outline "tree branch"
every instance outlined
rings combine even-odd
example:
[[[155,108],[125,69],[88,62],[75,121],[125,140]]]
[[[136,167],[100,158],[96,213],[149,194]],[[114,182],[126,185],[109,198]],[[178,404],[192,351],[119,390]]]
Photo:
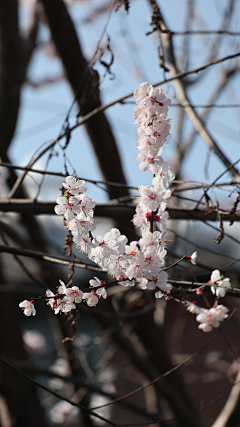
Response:
[[[26,212],[33,215],[55,215],[54,210],[56,203],[55,201],[36,201],[32,199],[0,199],[0,211],[5,212],[13,212],[24,213]],[[211,212],[204,210],[180,207],[168,207],[167,210],[171,219],[195,220],[218,221],[220,212],[223,221],[240,221],[240,212],[237,211],[235,214],[231,214],[230,211],[225,211],[213,208],[212,207]],[[119,200],[113,200],[114,203],[105,204],[107,203],[97,204],[95,208],[95,217],[110,217],[117,218],[123,216],[126,218],[129,216],[130,220],[135,212],[135,205],[127,201],[126,202]]]

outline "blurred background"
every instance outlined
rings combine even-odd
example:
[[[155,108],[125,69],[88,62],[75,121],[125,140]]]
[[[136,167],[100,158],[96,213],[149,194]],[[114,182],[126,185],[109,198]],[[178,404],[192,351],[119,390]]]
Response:
[[[197,250],[198,260],[196,268],[185,261],[169,271],[169,277],[175,282],[174,297],[194,301],[205,307],[214,303],[214,297],[207,292],[198,296],[189,286],[189,282],[208,282],[213,269],[220,269],[236,289],[239,285],[239,225],[240,95],[239,85],[240,27],[240,0],[40,0],[1,0],[0,5],[0,243],[1,254],[0,261],[0,427],[80,426],[107,425],[107,423],[72,405],[68,399],[87,408],[102,406],[141,387],[142,391],[95,411],[119,426],[153,425],[234,427],[240,425],[239,394],[239,309],[234,314],[217,336],[201,332],[194,317],[175,301],[155,300],[152,293],[114,286],[109,289],[108,298],[93,309],[81,303],[74,340],[63,340],[72,335],[71,320],[66,316],[56,316],[41,300],[36,303],[37,317],[25,318],[18,306],[20,301],[44,294],[47,288],[55,290],[59,279],[66,281],[73,272],[74,284],[84,289],[95,274],[103,280],[110,280],[106,275],[83,267],[90,264],[85,255],[72,248],[61,217],[55,215],[53,209],[66,175],[73,175],[85,180],[89,196],[97,202],[95,235],[103,235],[115,225],[132,241],[140,237],[131,222],[138,185],[151,183],[151,173],[143,174],[138,168],[136,143],[137,135],[133,117],[134,100],[132,94],[141,82],[160,83],[173,103],[169,113],[172,121],[171,136],[163,152],[164,160],[168,161],[176,176],[172,188],[167,235],[168,245],[167,266]],[[237,295],[224,298],[223,302],[232,312],[238,305]],[[145,388],[147,384],[183,362],[174,372]],[[40,382],[45,388],[36,387],[32,380]],[[195,356],[185,365],[185,360],[196,352]],[[86,120],[81,119],[96,109]]]

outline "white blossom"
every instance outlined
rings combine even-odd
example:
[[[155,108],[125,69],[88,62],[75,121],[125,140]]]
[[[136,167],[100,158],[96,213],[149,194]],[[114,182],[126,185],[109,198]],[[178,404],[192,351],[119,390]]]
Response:
[[[97,295],[104,298],[105,300],[107,297],[107,292],[105,288],[103,287],[99,288],[98,288],[96,292]]]
[[[83,293],[83,300],[86,300],[88,306],[92,307],[97,305],[99,301],[98,297],[96,296],[95,291],[90,291],[92,292]]]
[[[66,314],[67,313],[74,309],[76,309],[76,307],[67,296],[62,297],[58,294],[60,293],[54,294],[49,288],[46,292],[46,296],[48,297],[47,302],[48,305],[53,309],[55,314],[61,313],[62,312]],[[64,283],[62,282],[63,283],[62,288],[60,286],[60,290],[64,291]]]
[[[214,295],[215,293],[217,297],[224,297],[226,294],[226,290],[230,288],[231,286],[230,279],[228,278],[224,278],[221,274],[219,270],[214,270],[211,275],[210,282],[214,284],[211,287],[211,291]]]
[[[64,183],[62,183],[63,187],[72,195],[77,195],[75,194],[86,192],[87,189],[82,186],[86,183],[85,182],[84,180],[79,180],[72,176],[67,176]]]
[[[175,178],[175,173],[169,168],[169,164],[166,162],[164,162],[162,158],[161,159],[159,162],[159,167],[155,177],[154,177],[152,182],[153,186],[158,186],[162,187],[167,188],[169,187],[169,183]]]
[[[63,281],[59,280],[61,286],[59,286],[58,290],[59,294],[64,294],[68,299],[71,303],[81,303],[82,299],[83,293],[77,286],[74,286],[70,288],[67,288]]]
[[[162,159],[160,155],[162,149],[159,154],[156,156],[151,155],[149,154],[139,153],[137,156],[137,161],[138,159],[141,163],[139,165],[139,169],[142,171],[147,171],[149,166],[149,168],[151,173],[153,174],[157,174],[159,169],[162,162]]]
[[[19,307],[23,309],[23,313],[27,316],[35,316],[36,314],[36,310],[34,306],[34,301],[23,300],[19,305]]]
[[[71,230],[72,234],[75,236],[83,235],[88,237],[89,232],[94,230],[95,228],[95,224],[94,226],[93,220],[88,217],[82,212],[80,212],[77,216],[69,221],[68,225],[68,229]]]
[[[227,311],[228,313],[229,309],[228,308],[222,305],[217,305],[219,306],[213,307],[210,309],[203,309],[200,313],[196,318],[196,320],[201,324],[197,327],[205,332],[211,332],[212,328],[216,328],[220,326],[220,322],[224,320],[224,319],[228,317]]]
[[[150,93],[152,86],[150,85],[146,82],[147,83],[141,83],[138,88],[138,89],[135,90],[134,95],[134,99],[137,104],[146,102],[150,100]]]
[[[197,253],[197,251],[193,252],[194,253],[190,256],[190,260],[193,265],[196,265]]]

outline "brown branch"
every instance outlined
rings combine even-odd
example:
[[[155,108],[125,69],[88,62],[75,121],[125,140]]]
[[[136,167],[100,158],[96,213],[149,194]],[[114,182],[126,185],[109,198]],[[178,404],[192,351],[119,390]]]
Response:
[[[39,260],[57,264],[62,265],[70,266],[72,261],[67,260],[63,257],[58,257],[54,255],[48,254],[41,252],[30,250],[23,249],[15,247],[3,245],[0,245],[0,252],[9,253],[28,257],[33,258]],[[85,263],[82,263],[78,261],[75,261],[75,267],[79,268],[86,269],[93,271],[102,271],[102,269],[93,265]]]
[[[54,210],[56,203],[55,201],[36,201],[32,199],[0,199],[0,211],[5,212],[14,212],[23,213],[27,212],[33,215],[55,215]],[[167,210],[171,219],[195,220],[218,221],[218,212],[220,212],[223,221],[240,221],[240,213],[238,210],[235,214],[231,214],[229,211],[217,210],[216,208],[212,208],[210,213],[204,210],[180,207],[168,207]],[[103,204],[97,204],[95,208],[95,215],[98,217],[110,217],[117,218],[123,216],[131,218],[135,212],[135,205],[127,201],[122,203],[114,200],[115,203]]]

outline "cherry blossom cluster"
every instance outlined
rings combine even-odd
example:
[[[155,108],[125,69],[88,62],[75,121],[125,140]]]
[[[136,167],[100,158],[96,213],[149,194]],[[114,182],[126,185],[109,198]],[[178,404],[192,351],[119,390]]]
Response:
[[[170,170],[169,166],[161,157],[162,147],[169,134],[170,121],[167,115],[170,102],[162,88],[155,88],[143,82],[135,92],[134,97],[137,104],[134,111],[134,115],[138,128],[139,138],[136,145],[140,151],[137,158],[141,160],[140,169],[144,172],[150,165],[150,171],[154,174],[152,186],[139,186],[139,195],[136,200],[137,204],[133,222],[136,227],[140,227],[142,236],[138,241],[134,241],[129,244],[127,239],[117,228],[113,228],[103,236],[92,236],[95,227],[93,217],[94,201],[85,195],[84,181],[68,176],[63,186],[65,191],[63,196],[57,199],[58,204],[55,208],[56,214],[63,215],[66,225],[73,235],[73,241],[79,249],[87,254],[89,259],[96,263],[102,270],[107,272],[123,286],[133,286],[137,283],[141,289],[155,289],[155,298],[160,298],[172,289],[172,285],[167,283],[168,275],[163,269],[167,252],[165,245],[166,238],[165,233],[168,214],[165,210],[171,194],[169,187],[170,181],[174,179],[174,173]],[[153,231],[155,223],[159,231]]]
[[[166,225],[168,217],[166,210],[167,202],[172,194],[169,189],[169,184],[175,177],[174,173],[170,168],[168,163],[164,161],[161,156],[163,147],[169,135],[170,127],[170,120],[167,115],[169,106],[171,102],[167,97],[165,91],[161,88],[155,88],[147,83],[141,83],[134,94],[135,101],[138,105],[134,109],[134,117],[139,137],[136,146],[140,152],[136,159],[140,161],[139,168],[142,171],[147,171],[149,166],[150,171],[153,175],[152,186],[139,186],[139,191],[140,195],[133,220],[134,225],[141,228],[142,232],[149,231],[151,222],[154,222],[162,234],[166,229]]]
[[[47,303],[54,312],[55,314],[62,313],[66,314],[76,309],[76,304],[86,301],[87,305],[91,307],[96,306],[99,301],[100,297],[106,299],[107,295],[107,291],[103,285],[107,282],[99,280],[96,276],[95,278],[89,281],[90,287],[98,287],[97,291],[93,290],[89,292],[84,292],[75,286],[68,288],[63,281],[59,280],[60,284],[58,288],[57,294],[48,289],[47,288],[46,293],[42,298],[46,299]],[[36,310],[34,306],[34,300],[29,301],[25,300],[19,304],[19,307],[23,309],[23,313],[27,316],[36,315]]]
[[[57,314],[61,312],[66,313],[76,309],[76,304],[86,301],[89,307],[95,306],[98,302],[100,297],[107,298],[107,293],[104,287],[98,288],[96,292],[94,291],[88,292],[84,292],[76,286],[70,287],[72,288],[67,288],[63,281],[59,280],[60,284],[58,288],[58,293],[54,294],[49,288],[46,292],[46,296],[50,299],[48,299],[47,304],[53,309],[55,314]],[[98,286],[102,284],[99,279],[94,278],[98,280],[90,280],[90,287]]]
[[[81,251],[87,253],[89,259],[96,263],[102,270],[107,272],[123,286],[134,286],[136,281],[142,289],[156,289],[156,297],[164,296],[164,292],[170,291],[172,287],[167,281],[168,276],[166,272],[162,270],[166,253],[164,231],[158,231],[151,232],[150,228],[142,227],[142,236],[138,241],[134,241],[129,244],[126,236],[122,235],[117,228],[113,228],[103,236],[99,236],[93,237],[92,232],[95,228],[93,214],[94,201],[85,195],[84,181],[78,181],[76,178],[68,176],[63,186],[66,190],[63,197],[57,199],[58,204],[55,208],[55,212],[59,215],[63,215],[67,227],[71,232],[73,237],[73,241]],[[141,197],[139,197],[137,208],[147,208]],[[160,197],[154,203],[156,204],[150,207],[155,210],[162,202]],[[164,204],[166,198],[164,192]],[[153,212],[148,208],[150,214]],[[163,293],[159,292],[160,289]]]
[[[220,326],[220,322],[227,318],[229,309],[223,305],[218,305],[217,300],[211,309],[207,309],[200,307],[193,302],[185,301],[186,306],[188,311],[192,313],[197,315],[196,320],[201,324],[197,327],[205,332],[211,332],[212,328],[216,328]],[[219,270],[214,270],[208,283],[211,285],[211,291],[217,298],[224,297],[227,289],[231,288],[230,279],[225,277],[221,274]]]
[[[166,254],[166,232],[168,216],[166,209],[171,193],[169,186],[174,177],[174,173],[161,156],[170,131],[170,120],[168,116],[168,108],[170,101],[162,88],[155,88],[147,83],[141,83],[133,95],[137,104],[134,110],[134,116],[138,134],[138,140],[136,145],[139,151],[137,158],[140,162],[139,167],[142,172],[149,170],[153,174],[152,185],[139,185],[139,195],[136,198],[136,212],[133,218],[133,224],[140,228],[141,236],[138,240],[128,243],[127,237],[121,234],[117,228],[113,228],[103,236],[93,234],[95,229],[94,218],[94,208],[96,203],[86,195],[85,181],[79,180],[72,176],[67,176],[63,186],[63,195],[58,198],[54,213],[63,216],[65,226],[71,233],[74,244],[104,271],[111,275],[114,281],[123,286],[132,286],[136,285],[141,289],[153,290],[156,298],[164,298],[168,301],[173,286],[168,281],[168,274],[164,269]],[[89,282],[89,292],[84,292],[76,286],[70,288],[61,281],[57,293],[47,290],[45,298],[48,304],[55,314],[62,313],[68,313],[76,309],[76,305],[84,301],[91,307],[96,306],[100,298],[107,298],[106,284],[96,277]],[[227,317],[227,308],[216,303],[210,310],[199,308],[196,304],[186,301],[187,309],[197,315],[196,319],[200,323],[199,328],[206,332],[219,325],[221,321]],[[225,296],[226,290],[231,286],[229,279],[223,277],[217,269],[211,274],[211,291],[217,298]],[[19,304],[26,316],[35,315],[34,301],[25,300]],[[194,252],[191,257],[184,257],[196,265],[197,252]]]

